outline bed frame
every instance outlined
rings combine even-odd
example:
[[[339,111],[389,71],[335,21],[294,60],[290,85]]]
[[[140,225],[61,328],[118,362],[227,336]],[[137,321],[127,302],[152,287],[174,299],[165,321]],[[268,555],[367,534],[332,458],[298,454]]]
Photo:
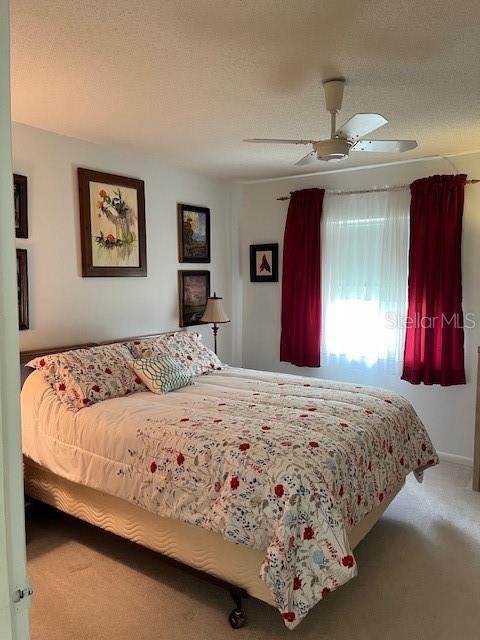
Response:
[[[230,625],[235,629],[243,627],[246,621],[244,599],[250,595],[275,607],[271,594],[259,576],[264,554],[262,551],[227,541],[220,534],[152,513],[121,499],[70,481],[53,473],[24,456],[25,494],[75,517],[153,550],[178,563],[183,567],[229,591],[235,606],[228,616]],[[148,336],[137,336],[99,343],[89,343],[22,352],[20,356],[22,385],[33,370],[24,366],[33,358],[58,352],[157,336],[165,334],[152,334]],[[348,535],[352,550],[365,537],[403,486],[403,482],[383,503],[375,508],[355,527],[349,531]]]

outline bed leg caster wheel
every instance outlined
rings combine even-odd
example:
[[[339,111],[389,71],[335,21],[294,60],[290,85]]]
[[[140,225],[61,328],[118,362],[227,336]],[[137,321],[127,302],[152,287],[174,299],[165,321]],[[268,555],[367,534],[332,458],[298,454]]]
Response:
[[[233,629],[239,629],[243,627],[246,623],[246,619],[245,614],[241,611],[234,609],[230,614],[228,619],[230,624]]]
[[[230,595],[234,602],[235,606],[233,610],[229,615],[228,619],[230,624],[233,629],[239,629],[243,627],[246,623],[246,617],[243,608],[242,596],[246,597],[246,592],[242,592],[232,591]]]

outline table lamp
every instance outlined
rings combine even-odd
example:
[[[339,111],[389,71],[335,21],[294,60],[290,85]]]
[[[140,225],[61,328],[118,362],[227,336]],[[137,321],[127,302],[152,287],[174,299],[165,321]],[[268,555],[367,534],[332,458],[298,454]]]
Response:
[[[213,325],[212,328],[214,336],[214,351],[217,355],[217,340],[218,324],[231,322],[230,320],[225,312],[222,302],[223,298],[217,297],[215,291],[213,297],[208,297],[205,311],[200,321],[204,323],[209,323]]]

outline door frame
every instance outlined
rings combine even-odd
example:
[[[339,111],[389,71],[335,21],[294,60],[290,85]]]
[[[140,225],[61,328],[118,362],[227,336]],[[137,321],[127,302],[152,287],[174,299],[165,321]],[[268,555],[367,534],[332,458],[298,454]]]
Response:
[[[11,145],[10,84],[10,55],[9,0],[0,0],[0,638],[7,640],[29,640],[28,612],[30,597],[27,592],[23,482],[23,472],[21,450],[19,386],[19,356],[15,236],[13,206],[13,179]]]

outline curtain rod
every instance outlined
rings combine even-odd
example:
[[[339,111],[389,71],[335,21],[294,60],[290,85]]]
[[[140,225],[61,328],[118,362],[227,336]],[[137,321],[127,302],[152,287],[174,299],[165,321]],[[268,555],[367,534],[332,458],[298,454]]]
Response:
[[[410,185],[400,185],[398,186],[369,189],[363,190],[341,191],[325,191],[329,195],[350,195],[366,193],[384,192],[389,191],[401,190],[410,188]],[[480,179],[471,179],[466,181],[466,184],[475,184],[480,183]],[[290,195],[288,196],[278,197],[277,200],[278,201],[290,200]]]

